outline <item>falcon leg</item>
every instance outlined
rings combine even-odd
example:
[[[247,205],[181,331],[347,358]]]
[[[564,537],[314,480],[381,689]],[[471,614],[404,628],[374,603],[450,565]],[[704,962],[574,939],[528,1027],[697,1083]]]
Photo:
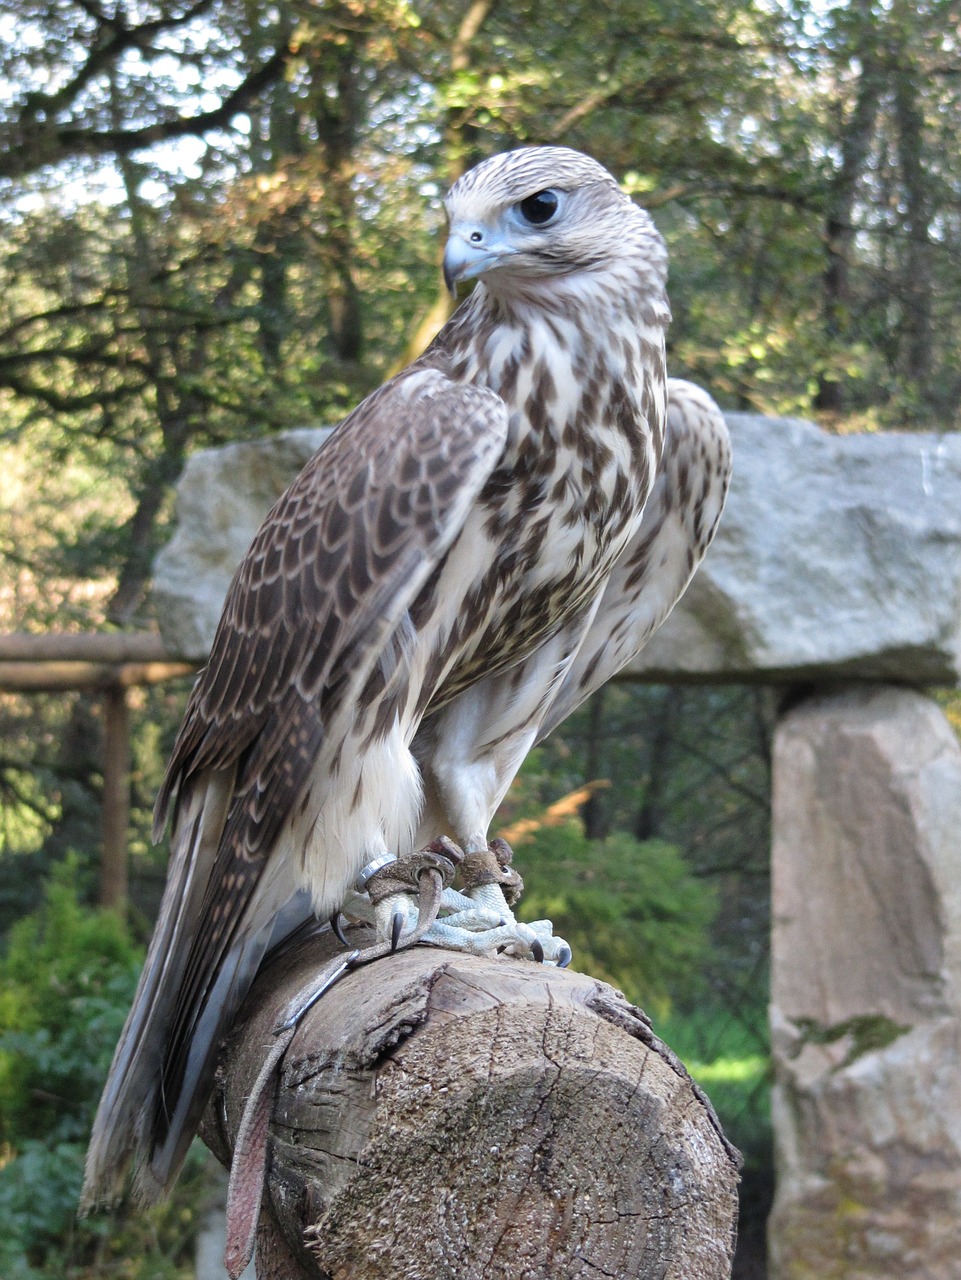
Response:
[[[416,927],[420,910],[418,877],[428,866],[442,870],[445,882],[437,918],[419,940],[430,944],[480,955],[510,954],[564,967],[571,961],[571,950],[564,940],[554,936],[550,920],[527,924],[516,921],[510,904],[517,900],[524,884],[509,864],[512,854],[506,842],[497,840],[483,850],[466,857],[452,841],[442,837],[424,850],[397,858],[387,854],[377,857],[358,874],[355,890],[347,895],[341,913],[351,920],[373,925],[378,942],[390,942],[393,949],[399,949]],[[464,892],[450,886],[455,866],[464,874]],[[349,946],[341,930],[338,916],[331,923],[340,940]]]
[[[461,848],[443,836],[422,850],[399,857],[388,853],[379,855],[364,867],[356,878],[354,890],[348,892],[341,910],[330,922],[339,940],[348,945],[341,928],[341,916],[373,926],[378,942],[391,942],[391,949],[398,949],[417,926],[421,913],[421,877],[426,870],[439,871],[444,886],[440,900],[440,910],[450,915],[456,915],[460,924],[473,930],[488,931],[504,923],[502,911],[492,911],[451,887],[456,868],[464,857]]]
[[[570,949],[563,940],[555,937],[550,922],[540,921],[534,926],[516,921],[512,908],[522,889],[522,882],[510,866],[512,852],[503,841],[489,842],[487,834],[492,818],[537,737],[538,726],[555,691],[571,664],[582,631],[592,616],[588,609],[577,623],[548,641],[509,674],[494,673],[469,687],[429,720],[413,744],[424,782],[425,807],[421,819],[423,835],[436,828],[451,830],[461,842],[466,854],[460,872],[465,894],[478,910],[498,913],[502,922],[497,927],[507,933],[481,935],[463,916],[443,914],[427,939],[488,954],[504,951],[556,964],[569,963]],[[444,929],[467,929],[451,942]]]
[[[498,838],[466,854],[460,868],[460,875],[465,887],[464,895],[473,905],[475,911],[501,916],[497,928],[484,930],[471,925],[469,912],[442,915],[425,937],[425,941],[488,955],[502,952],[564,967],[570,963],[572,955],[569,945],[561,938],[554,935],[552,923],[548,920],[527,923],[517,922],[512,909],[523,893],[523,881],[511,865],[513,853],[506,841]]]
[[[400,947],[404,934],[412,932],[417,926],[421,911],[421,877],[428,871],[438,872],[445,890],[449,888],[454,876],[456,867],[463,857],[461,850],[450,841],[437,841],[423,850],[400,857],[386,852],[374,858],[357,874],[354,891],[349,892],[342,908],[343,914],[352,919],[373,925],[378,942],[389,942],[393,951]],[[331,925],[342,940],[338,915]]]

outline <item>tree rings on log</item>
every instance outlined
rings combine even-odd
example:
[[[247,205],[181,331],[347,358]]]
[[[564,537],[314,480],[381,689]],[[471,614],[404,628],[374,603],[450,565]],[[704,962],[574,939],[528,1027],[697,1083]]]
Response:
[[[610,987],[577,973],[506,958],[488,960],[420,946],[349,973],[307,1012],[281,1064],[270,1129],[268,1176],[257,1241],[258,1280],[565,1280],[584,1277],[655,1280],[725,1280],[731,1274],[737,1206],[737,1154],[724,1139],[710,1105],[673,1054],[654,1036],[646,1018]],[[227,1164],[246,1098],[268,1050],[279,1010],[336,949],[326,933],[301,943],[271,964],[261,976],[223,1050],[215,1096],[205,1119],[204,1138]]]

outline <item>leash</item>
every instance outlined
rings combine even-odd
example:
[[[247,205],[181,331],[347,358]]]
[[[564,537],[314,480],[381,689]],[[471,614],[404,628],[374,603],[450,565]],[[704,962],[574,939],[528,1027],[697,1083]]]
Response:
[[[252,1258],[267,1172],[269,1127],[281,1062],[304,1016],[345,974],[419,942],[435,922],[444,890],[453,880],[457,863],[464,856],[453,842],[444,840],[403,858],[381,859],[362,870],[357,880],[375,902],[395,893],[415,893],[418,898],[418,918],[415,926],[406,936],[394,928],[391,938],[329,961],[288,1003],[273,1029],[273,1042],[248,1096],[234,1143],[227,1197],[227,1239],[224,1262],[231,1280],[238,1280]]]

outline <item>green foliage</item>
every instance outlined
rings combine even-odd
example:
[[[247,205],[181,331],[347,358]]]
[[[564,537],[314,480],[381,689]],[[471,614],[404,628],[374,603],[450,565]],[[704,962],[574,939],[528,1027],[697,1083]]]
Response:
[[[741,1150],[747,1164],[759,1169],[769,1163],[771,1140],[770,1088],[770,1055],[758,1042],[754,1027],[739,1018],[738,1011],[725,1007],[714,997],[674,1010],[666,1020],[655,1024],[656,1033],[671,1046],[706,1092],[715,1108],[727,1136]]]
[[[588,841],[579,823],[572,822],[559,827],[545,827],[519,845],[515,855],[526,882],[520,909],[522,919],[551,918],[556,931],[573,946],[577,967],[617,986],[634,1002],[665,1012],[673,995],[690,992],[708,955],[709,929],[717,907],[712,888],[694,880],[675,847],[658,840],[639,842],[626,833],[615,833],[602,840]]]
[[[7,1280],[97,1280],[108,1275],[123,1280],[194,1280],[193,1255],[201,1210],[209,1195],[209,1172],[200,1151],[192,1150],[182,1178],[170,1201],[159,1208],[146,1211],[126,1206],[116,1211],[79,1222],[74,1217],[83,1177],[84,1142],[26,1141],[14,1159],[0,1170],[0,1274]]]
[[[770,1056],[766,1048],[759,1048],[757,1031],[749,1010],[746,1019],[740,1015],[745,1012],[710,995],[693,1006],[675,1010],[665,1022],[655,1024],[656,1033],[677,1052],[714,1107],[727,1138],[740,1150],[744,1160],[739,1191],[740,1213],[734,1276],[764,1276],[766,1225],[774,1193],[773,1144],[770,1098]],[[763,987],[758,1001],[763,1003]]]
[[[91,1101],[95,1101],[132,996],[141,958],[118,914],[107,910],[91,911],[79,905],[74,885],[75,867],[70,861],[55,872],[41,910],[12,926],[0,968],[0,1139],[16,1148],[22,1140],[42,1132],[52,1143],[83,1138],[89,1127]]]
[[[83,907],[77,897],[75,861],[69,860],[50,878],[41,907],[11,928],[0,964],[0,1274],[7,1280],[59,1280],[110,1273],[131,1280],[172,1280],[184,1272],[205,1184],[200,1160],[195,1156],[172,1203],[148,1214],[125,1212],[79,1224],[75,1222],[87,1136],[112,1053],[134,991],[142,953],[117,913]]]
[[[28,1258],[43,1257],[71,1227],[81,1183],[83,1151],[96,1100],[136,982],[140,958],[117,914],[105,911],[91,912],[78,904],[74,884],[75,868],[67,863],[49,883],[43,907],[11,928],[0,969],[0,1137],[8,1157],[0,1173],[0,1261],[3,1275],[31,1275]]]

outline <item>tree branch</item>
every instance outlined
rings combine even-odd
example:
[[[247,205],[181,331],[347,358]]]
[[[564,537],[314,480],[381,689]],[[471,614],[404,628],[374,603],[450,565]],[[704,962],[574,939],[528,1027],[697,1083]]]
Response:
[[[117,154],[123,155],[184,136],[200,136],[208,131],[225,126],[278,78],[292,55],[289,45],[279,49],[222,100],[218,107],[192,116],[169,119],[134,129],[115,128],[109,129],[82,128],[36,120],[35,114],[13,126],[6,126],[0,133],[0,144],[6,154],[0,154],[0,178],[17,178],[72,157]]]
[[[49,409],[58,413],[73,413],[120,400],[140,390],[145,384],[144,380],[110,389],[100,388],[90,392],[74,395],[65,395],[51,388],[41,386],[0,369],[0,385],[22,397],[39,401]]]
[[[130,28],[119,16],[112,17],[97,6],[75,0],[83,10],[103,28],[114,33],[102,42],[98,38],[102,33],[98,32],[90,40],[91,47],[87,58],[72,80],[52,94],[30,93],[26,97],[20,121],[27,117],[36,119],[37,113],[42,111],[48,118],[73,103],[87,84],[131,48],[144,49],[150,38],[188,23],[212,5],[213,0],[199,0],[180,16],[151,20]]]

